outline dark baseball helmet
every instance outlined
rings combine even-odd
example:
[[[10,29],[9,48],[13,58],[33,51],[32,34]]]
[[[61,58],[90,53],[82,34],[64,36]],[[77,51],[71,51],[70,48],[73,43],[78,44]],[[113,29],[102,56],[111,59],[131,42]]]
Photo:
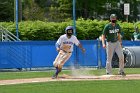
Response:
[[[111,14],[110,16],[110,20],[116,20],[117,18],[116,14]]]

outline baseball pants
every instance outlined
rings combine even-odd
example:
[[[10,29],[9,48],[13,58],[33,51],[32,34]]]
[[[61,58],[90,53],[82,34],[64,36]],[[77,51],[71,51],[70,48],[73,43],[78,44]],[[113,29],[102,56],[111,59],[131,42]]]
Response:
[[[111,61],[112,63],[112,58],[115,52],[117,53],[119,60],[119,72],[123,72],[124,70],[124,57],[122,47],[119,41],[115,42],[111,43],[113,42],[107,42],[106,47],[107,58],[106,65],[106,73],[112,74],[112,68]]]
[[[54,62],[53,63],[54,67],[57,67],[62,68],[66,61],[71,57],[72,53],[71,52],[69,53],[70,52],[65,52],[62,50],[60,50]]]

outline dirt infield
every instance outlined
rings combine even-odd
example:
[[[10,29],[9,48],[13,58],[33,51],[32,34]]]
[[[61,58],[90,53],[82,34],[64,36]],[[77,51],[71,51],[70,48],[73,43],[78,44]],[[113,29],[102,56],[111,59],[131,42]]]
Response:
[[[64,74],[64,75],[61,76],[56,79],[52,79],[47,77],[48,78],[36,78],[24,79],[20,79],[6,80],[0,80],[0,85],[6,85],[15,84],[30,83],[39,82],[43,82],[58,81],[72,81],[87,80],[140,80],[140,74],[132,74],[124,76],[116,75],[109,75],[95,76],[69,76]]]

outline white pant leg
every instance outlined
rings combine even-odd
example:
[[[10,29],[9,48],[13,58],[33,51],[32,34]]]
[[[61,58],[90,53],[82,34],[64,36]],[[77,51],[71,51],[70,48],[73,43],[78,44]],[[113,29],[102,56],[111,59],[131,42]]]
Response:
[[[65,63],[70,57],[72,53],[67,53],[61,50],[60,51],[57,56],[54,62],[53,63],[54,67],[61,67],[62,69],[62,67]]]

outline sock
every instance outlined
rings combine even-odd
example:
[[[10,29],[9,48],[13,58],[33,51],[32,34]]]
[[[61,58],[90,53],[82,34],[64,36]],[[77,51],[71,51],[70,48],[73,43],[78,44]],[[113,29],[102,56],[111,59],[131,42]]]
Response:
[[[54,74],[58,75],[59,71],[58,67],[56,67],[56,73]]]

